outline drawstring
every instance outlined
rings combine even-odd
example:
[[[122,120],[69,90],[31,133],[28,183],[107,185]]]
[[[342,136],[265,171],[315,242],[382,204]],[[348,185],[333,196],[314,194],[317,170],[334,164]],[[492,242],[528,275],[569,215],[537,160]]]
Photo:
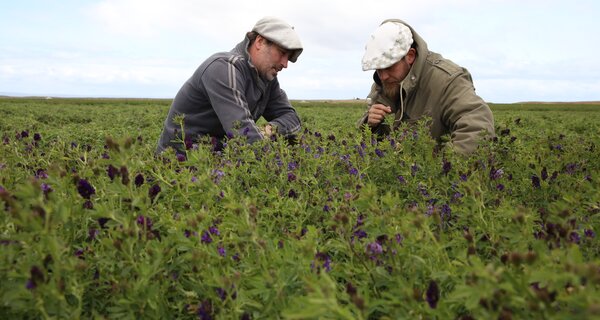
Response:
[[[400,116],[395,118],[394,123],[394,128],[397,128],[403,117],[404,112],[403,93],[403,82],[401,82],[400,85],[400,94],[399,92],[400,98]]]

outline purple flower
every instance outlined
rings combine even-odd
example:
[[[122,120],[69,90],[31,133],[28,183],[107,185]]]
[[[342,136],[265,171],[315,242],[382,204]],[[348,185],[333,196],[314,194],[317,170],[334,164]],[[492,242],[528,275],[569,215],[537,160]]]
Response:
[[[531,177],[531,181],[534,188],[538,188],[542,187],[540,185],[540,181],[539,177],[535,176],[537,175],[532,175]]]
[[[216,235],[219,236],[220,234],[220,233],[217,227],[213,225],[214,226],[209,227],[208,232],[209,230],[210,234]]]
[[[359,239],[365,238],[367,237],[367,233],[363,230],[361,229],[357,229],[359,230],[354,231],[353,236],[354,238],[354,236]]]
[[[288,163],[288,170],[291,171],[292,171],[299,167],[298,166],[297,162],[293,161],[292,161]]]
[[[177,153],[176,156],[177,161],[180,162],[185,162],[186,160],[186,155],[181,153]]]
[[[136,187],[140,187],[144,182],[144,178],[142,174],[140,173],[138,173],[135,178],[134,181]]]
[[[541,179],[545,181],[548,177],[547,167],[546,169],[545,165],[542,169],[541,174]]]
[[[451,207],[447,204],[443,204],[441,208],[441,215],[442,217],[446,217],[446,219],[450,218],[452,212]]]
[[[376,242],[372,242],[367,244],[366,249],[367,253],[371,254],[372,256],[381,254],[382,252],[383,254],[383,248],[380,244]]]
[[[364,216],[361,214],[359,214],[357,218],[357,221],[355,227],[358,227],[364,224]]]
[[[570,163],[565,166],[566,173],[571,175],[574,174],[577,168],[577,164],[575,163]]]
[[[197,309],[197,314],[199,319],[202,320],[211,320],[213,314],[212,305],[210,300],[205,300],[198,304]]]
[[[184,145],[186,150],[189,150],[193,148],[193,140],[188,136],[186,136],[184,140]]]
[[[311,269],[313,269],[317,266],[317,272],[319,272],[321,267],[325,269],[327,272],[331,271],[331,260],[328,254],[321,252],[317,252],[315,255],[315,259],[316,260],[311,263]],[[322,262],[319,266],[318,262]]]
[[[324,205],[323,210],[325,212],[329,212],[330,211],[330,207],[328,205]]]
[[[578,244],[579,243],[581,239],[578,233],[574,231],[572,231],[569,236],[569,240],[574,243]]]
[[[87,200],[83,203],[82,207],[85,209],[92,210],[94,208],[93,203],[91,200]]]
[[[111,181],[114,180],[115,176],[119,174],[119,173],[118,169],[111,164],[110,164],[107,169],[107,174]]]
[[[355,167],[351,167],[349,170],[349,174],[352,175],[358,175],[358,171]]]
[[[445,175],[447,175],[450,171],[452,167],[452,164],[444,159],[442,165],[442,170]]]
[[[384,152],[381,150],[377,148],[375,149],[375,153],[378,157],[382,157],[384,156]]]
[[[227,296],[227,292],[224,289],[220,288],[216,288],[215,290],[217,294],[223,302],[225,300]]]
[[[452,195],[453,200],[457,200],[463,197],[463,194],[460,192],[456,191],[453,195],[453,197]]]
[[[364,148],[357,147],[357,151],[360,157],[363,158],[364,156]],[[364,145],[364,141],[362,144]]]
[[[128,170],[126,166],[121,166],[120,170],[119,171],[120,176],[121,174],[122,180],[122,184],[127,185],[129,182],[129,175]]]
[[[211,243],[212,241],[212,239],[209,232],[208,231],[204,231],[202,234],[201,238],[201,242],[207,244]]]
[[[403,239],[404,239],[402,235],[400,234],[396,234],[395,237],[396,243],[400,245],[402,245]]]
[[[419,166],[417,164],[413,164],[411,167],[411,175],[413,176],[417,175],[416,174],[419,170]]]
[[[225,175],[226,174],[222,171],[218,169],[215,169],[212,171],[213,181],[215,184],[219,184],[221,180]]]
[[[584,233],[586,237],[593,238],[595,237],[595,232],[591,229],[585,229]]]
[[[151,218],[143,216],[144,215],[139,215],[136,220],[136,223],[142,227],[148,230],[152,230],[153,223],[152,222]]]
[[[503,176],[504,172],[503,169],[495,169],[493,166],[490,170],[489,176],[491,180],[495,180],[499,179]]]
[[[158,194],[161,190],[160,186],[158,184],[154,184],[153,186],[149,188],[148,194],[152,202],[154,200]]]
[[[297,179],[296,175],[292,172],[288,172],[287,176],[288,178],[288,182],[292,182],[296,180]]]
[[[403,177],[405,176],[399,175],[398,174],[397,179],[401,184],[406,184],[406,179]]]
[[[98,218],[97,221],[99,225],[103,230],[106,226],[106,224],[110,219],[111,218],[102,217],[100,218]]]
[[[222,257],[226,257],[226,251],[224,247],[222,246],[218,246],[217,250],[220,256]]]
[[[417,188],[420,193],[425,197],[429,197],[430,195],[427,190],[425,186],[420,183],[419,182],[418,188]]]
[[[48,178],[48,176],[44,169],[38,169],[36,172],[36,178],[40,179],[44,179]]]
[[[99,234],[99,230],[92,228],[88,230],[88,240],[92,240],[96,239],[96,238]]]
[[[41,189],[45,196],[47,196],[50,192],[54,191],[53,190],[50,185],[46,184],[47,183],[42,183],[41,185]]]
[[[503,191],[505,188],[506,187],[502,184],[498,184],[496,187],[497,190],[499,191]]]
[[[298,196],[294,189],[290,189],[288,193],[288,197],[293,198],[297,198]]]
[[[28,280],[26,284],[26,288],[31,290],[36,288],[39,284],[44,282],[45,277],[43,273],[38,266],[33,266],[30,270],[30,277]]]
[[[430,308],[435,309],[439,300],[440,297],[439,288],[437,284],[434,280],[431,280],[427,289],[426,294],[426,300],[429,304]]]
[[[79,180],[77,184],[77,188],[80,195],[85,199],[90,199],[91,194],[92,195],[96,193],[94,188],[87,180],[83,179],[79,179]]]

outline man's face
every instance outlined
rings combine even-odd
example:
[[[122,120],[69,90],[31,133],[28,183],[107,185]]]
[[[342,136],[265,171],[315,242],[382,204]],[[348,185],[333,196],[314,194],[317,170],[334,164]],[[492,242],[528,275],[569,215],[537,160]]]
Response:
[[[383,69],[377,69],[377,73],[382,83],[383,88],[385,93],[389,98],[394,99],[398,97],[400,89],[400,83],[405,79],[408,74],[410,70],[410,66],[406,59],[406,55],[405,57],[391,66],[387,68]]]
[[[262,41],[259,44],[260,49],[255,60],[253,62],[261,77],[269,81],[273,80],[283,68],[287,68],[290,51],[284,49],[274,43],[267,40],[267,39],[260,37],[255,41]]]

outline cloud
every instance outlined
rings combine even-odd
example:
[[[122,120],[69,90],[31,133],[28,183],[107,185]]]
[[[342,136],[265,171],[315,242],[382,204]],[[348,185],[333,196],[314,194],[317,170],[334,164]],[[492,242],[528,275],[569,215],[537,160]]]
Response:
[[[0,24],[0,37],[5,40],[0,43],[0,87],[4,91],[23,91],[34,93],[41,90],[76,95],[92,92],[107,95],[117,92],[140,97],[156,95],[172,96],[200,63],[215,51],[229,51],[262,16],[270,15],[279,16],[295,26],[306,48],[299,60],[279,75],[280,81],[290,97],[298,99],[320,98],[327,99],[363,97],[370,88],[371,72],[362,72],[360,65],[365,43],[374,29],[386,18],[400,18],[411,24],[429,45],[429,49],[467,68],[472,74],[478,92],[488,101],[532,100],[547,95],[549,99],[566,100],[583,97],[598,100],[600,66],[593,53],[600,51],[600,42],[593,40],[598,26],[596,15],[600,6],[596,2],[585,0],[570,4],[555,0],[541,1],[492,0],[484,2],[469,0],[452,1],[434,0],[415,2],[400,0],[382,0],[375,3],[309,0],[305,1],[267,0],[257,3],[245,1],[224,0],[207,3],[190,0],[97,0],[85,2],[62,2],[50,5],[38,1],[37,5],[1,4],[0,11],[11,13]]]

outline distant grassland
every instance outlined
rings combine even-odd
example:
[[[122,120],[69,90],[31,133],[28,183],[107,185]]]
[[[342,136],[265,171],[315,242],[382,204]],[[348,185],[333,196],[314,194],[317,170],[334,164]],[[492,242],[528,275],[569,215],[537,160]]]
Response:
[[[93,139],[97,142],[103,141],[106,136],[139,135],[150,141],[156,141],[172,100],[168,99],[120,99],[98,98],[20,98],[0,97],[0,109],[3,115],[0,119],[1,132],[6,134],[27,129],[45,131],[49,128],[61,127],[60,133],[65,139],[72,135],[74,139]],[[597,130],[600,119],[600,102],[582,102],[580,103],[538,103],[490,104],[498,128],[506,127],[517,118],[527,119],[533,123],[549,121],[553,124],[552,130],[560,130],[561,127],[566,126],[579,132],[587,130]],[[299,114],[305,128],[327,132],[356,132],[355,123],[367,109],[363,100],[291,100],[292,104]]]

